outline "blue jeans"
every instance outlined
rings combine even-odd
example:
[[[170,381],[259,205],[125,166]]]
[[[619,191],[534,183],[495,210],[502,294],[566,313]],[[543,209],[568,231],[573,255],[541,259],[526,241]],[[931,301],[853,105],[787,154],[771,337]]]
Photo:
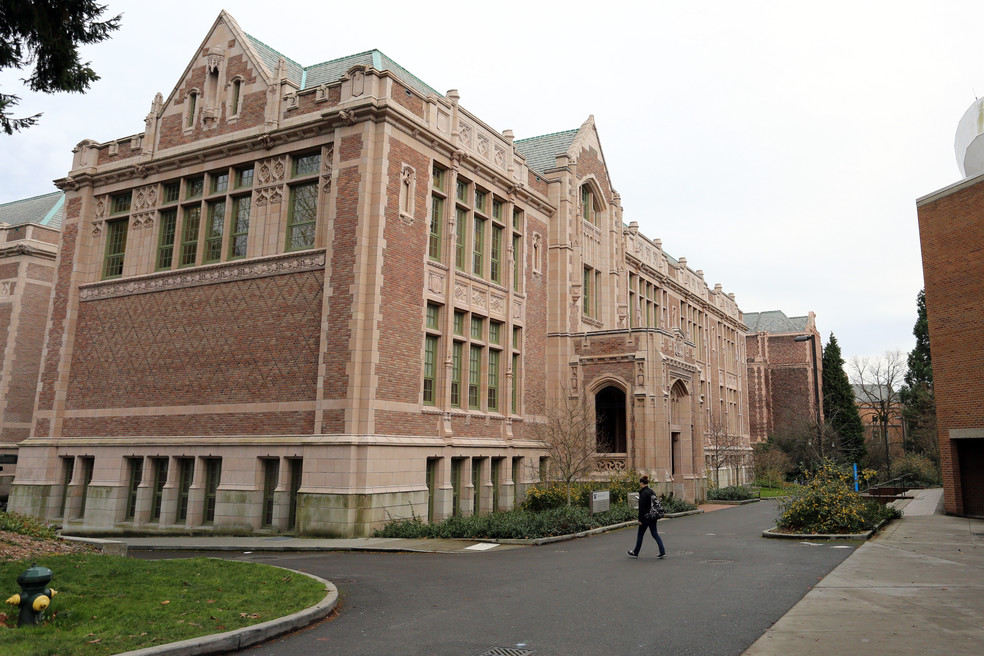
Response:
[[[637,556],[640,551],[647,528],[657,543],[659,548],[659,555],[665,554],[665,549],[662,541],[658,533],[657,526],[658,520],[654,520],[650,521],[645,521],[639,524],[636,546],[635,546],[634,552]]]

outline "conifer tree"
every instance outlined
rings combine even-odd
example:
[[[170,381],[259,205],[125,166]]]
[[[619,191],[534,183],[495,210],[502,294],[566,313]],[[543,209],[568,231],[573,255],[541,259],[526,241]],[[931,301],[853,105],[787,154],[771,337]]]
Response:
[[[826,423],[839,437],[842,457],[848,462],[860,464],[866,453],[863,425],[856,405],[854,391],[844,367],[845,362],[842,357],[840,347],[832,332],[823,353],[822,373],[823,410]]]
[[[903,405],[903,418],[906,423],[906,429],[904,447],[906,451],[913,451],[927,455],[938,463],[938,450],[936,432],[936,418],[932,366],[925,295],[925,291],[921,290],[917,297],[917,319],[912,332],[916,338],[916,345],[908,355],[907,363],[908,369],[904,377],[905,385],[900,391],[900,399]]]
[[[83,93],[99,77],[87,62],[82,62],[79,55],[79,46],[101,42],[121,26],[121,15],[102,21],[98,20],[107,7],[92,0],[0,0],[0,69],[33,67],[29,76],[24,81],[33,92],[52,93],[61,91]],[[29,127],[37,122],[40,114],[19,118],[11,116],[12,108],[20,101],[17,95],[0,93],[0,129],[9,134]]]

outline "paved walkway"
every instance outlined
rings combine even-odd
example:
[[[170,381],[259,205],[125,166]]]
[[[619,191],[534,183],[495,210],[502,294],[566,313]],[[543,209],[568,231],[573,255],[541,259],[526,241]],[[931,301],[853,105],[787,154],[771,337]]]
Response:
[[[745,652],[743,656],[816,656],[834,654],[863,653],[869,656],[910,654],[951,656],[984,654],[984,521],[942,515],[942,488],[913,492],[914,499],[894,502],[904,511],[903,520],[894,522],[855,552],[825,578]]]

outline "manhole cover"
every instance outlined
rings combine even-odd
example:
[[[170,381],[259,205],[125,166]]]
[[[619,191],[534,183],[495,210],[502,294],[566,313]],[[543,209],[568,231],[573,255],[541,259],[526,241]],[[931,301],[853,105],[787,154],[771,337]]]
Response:
[[[475,656],[528,656],[534,654],[534,650],[523,648],[499,647],[493,647]]]
[[[707,560],[699,561],[703,564],[716,565],[729,564],[735,561],[724,559],[711,559]]]

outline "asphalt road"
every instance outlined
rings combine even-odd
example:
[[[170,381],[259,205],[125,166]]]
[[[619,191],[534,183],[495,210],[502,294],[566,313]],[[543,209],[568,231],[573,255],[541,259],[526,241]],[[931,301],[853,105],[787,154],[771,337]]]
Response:
[[[475,656],[488,653],[511,656],[646,655],[738,656],[861,543],[856,542],[812,543],[761,538],[761,531],[774,525],[775,503],[765,501],[698,515],[660,521],[660,531],[669,557],[658,561],[656,543],[647,535],[638,561],[624,554],[635,542],[634,527],[588,538],[537,547],[461,554],[329,553],[222,553],[219,557],[270,563],[315,574],[333,582],[340,590],[339,616],[309,628],[242,652],[251,656]],[[189,557],[188,553],[145,552],[138,558]]]

